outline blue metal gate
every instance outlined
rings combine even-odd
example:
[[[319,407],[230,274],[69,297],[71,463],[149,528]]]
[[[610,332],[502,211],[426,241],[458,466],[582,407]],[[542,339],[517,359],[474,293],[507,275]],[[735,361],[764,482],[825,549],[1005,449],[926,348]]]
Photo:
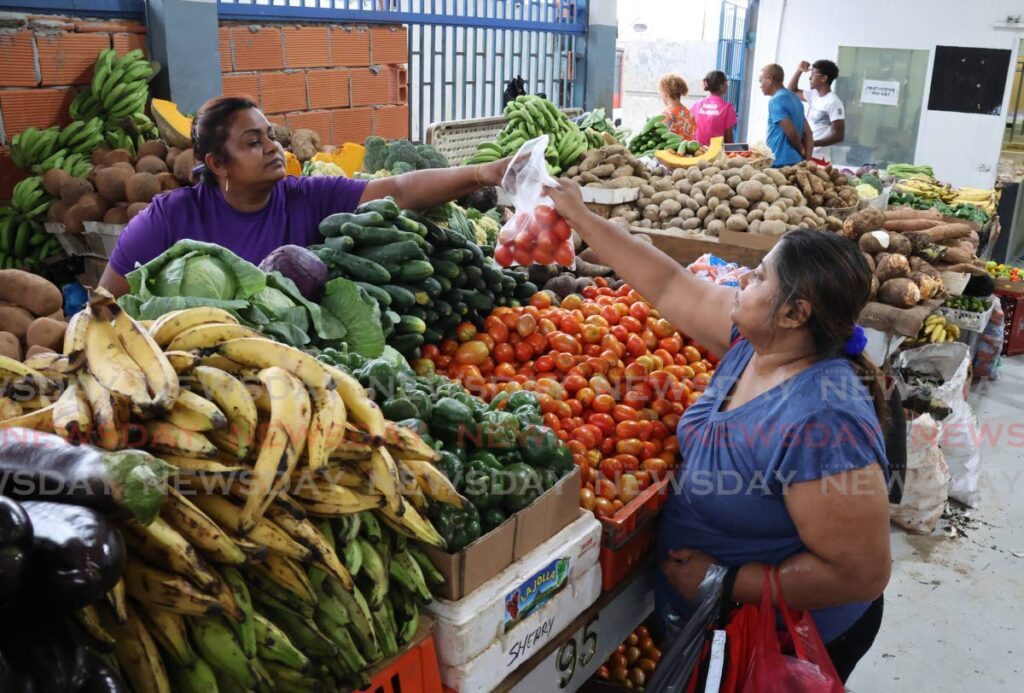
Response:
[[[409,75],[410,137],[419,140],[432,122],[498,115],[502,109],[502,95],[507,80],[522,75],[529,93],[543,93],[560,107],[582,106],[588,0],[217,0],[221,18],[243,20],[406,24],[409,28]]]
[[[746,81],[746,70],[748,59],[748,48],[752,45],[753,37],[749,25],[749,0],[723,0],[722,5],[716,67],[727,75],[729,84],[726,100],[733,104],[740,121],[736,135],[738,141],[743,141],[746,133],[745,102],[749,97]]]

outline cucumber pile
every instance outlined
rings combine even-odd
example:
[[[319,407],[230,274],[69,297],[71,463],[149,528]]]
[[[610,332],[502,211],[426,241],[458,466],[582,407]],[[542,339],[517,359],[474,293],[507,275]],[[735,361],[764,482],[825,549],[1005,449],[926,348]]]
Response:
[[[386,198],[361,205],[355,212],[334,214],[324,219],[318,226],[325,243],[310,248],[329,268],[328,278],[344,277],[355,282],[380,305],[387,343],[408,358],[417,358],[419,347],[451,337],[460,323],[467,321],[479,326],[496,305],[519,305],[539,289],[528,280],[524,270],[502,270],[474,240],[472,226],[444,228],[413,212],[400,210],[391,198]]]
[[[656,151],[663,150],[677,151],[683,141],[681,137],[671,132],[666,125],[664,115],[655,115],[649,119],[637,134],[629,143],[629,151],[637,156],[653,156]]]

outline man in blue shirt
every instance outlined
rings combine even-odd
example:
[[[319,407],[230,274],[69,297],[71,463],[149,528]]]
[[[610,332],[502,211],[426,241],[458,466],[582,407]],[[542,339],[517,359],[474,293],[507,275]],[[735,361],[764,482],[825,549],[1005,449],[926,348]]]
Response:
[[[761,69],[759,81],[762,92],[770,97],[767,144],[772,149],[774,156],[774,167],[793,165],[811,156],[814,143],[812,132],[804,114],[803,105],[797,96],[783,86],[784,74],[782,67],[777,64],[770,64]]]

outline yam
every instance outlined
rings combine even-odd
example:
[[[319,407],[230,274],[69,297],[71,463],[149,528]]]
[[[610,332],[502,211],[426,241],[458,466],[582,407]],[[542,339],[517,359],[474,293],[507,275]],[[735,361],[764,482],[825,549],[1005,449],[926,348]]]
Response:
[[[925,301],[930,299],[937,294],[942,287],[941,281],[924,272],[912,272],[908,277],[917,285],[921,293],[921,300]]]
[[[173,170],[176,178],[182,183],[187,185],[191,185],[193,181],[192,169],[196,166],[192,148],[183,151],[174,159]]]
[[[155,175],[167,172],[167,166],[164,160],[155,156],[144,156],[139,159],[135,167],[137,172],[149,173]]]
[[[103,222],[109,224],[122,225],[128,222],[127,207],[115,206],[107,210],[102,219]]]
[[[731,231],[744,232],[748,229],[748,222],[746,217],[740,214],[733,214],[726,219],[726,228]]]
[[[161,189],[160,182],[156,175],[149,173],[142,172],[136,174],[128,179],[126,183],[126,194],[128,202],[133,203],[149,203],[155,195],[159,193]]]
[[[165,143],[158,139],[153,140],[148,140],[138,147],[137,154],[139,158],[139,164],[146,156],[153,156],[159,159],[166,164],[166,158],[168,154],[168,149]]]
[[[593,173],[588,171],[580,174],[578,182],[584,185],[588,185],[600,182],[602,180]]]
[[[871,287],[869,295],[869,300],[872,301],[876,298],[880,283],[877,277],[872,276],[871,281]]]
[[[645,179],[637,176],[626,176],[605,182],[607,187],[611,189],[630,188],[637,188],[645,182]]]
[[[95,182],[97,192],[104,198],[111,203],[121,202],[126,200],[126,185],[127,181],[133,174],[126,173],[124,170],[118,167],[107,167],[97,172]]]
[[[59,168],[52,168],[43,175],[42,180],[42,185],[45,191],[52,197],[59,198],[63,184],[72,176],[66,171]]]
[[[870,207],[855,213],[846,219],[843,224],[843,235],[852,240],[858,240],[866,232],[882,229],[886,221],[885,214],[883,211]]]
[[[148,207],[148,203],[139,202],[130,204],[127,209],[127,216],[129,222],[138,214]]]
[[[862,252],[869,255],[874,255],[884,252],[890,252],[890,240],[889,233],[882,230],[868,232],[861,236],[858,242],[859,247]]]
[[[596,177],[597,179],[601,179],[609,177],[615,172],[615,166],[608,164],[601,164],[591,169],[589,173]]]
[[[25,352],[25,358],[27,359],[38,354],[43,353],[49,353],[55,351],[42,346],[34,345],[27,348]]]
[[[6,331],[0,331],[0,355],[20,362],[22,360],[21,345],[19,339],[13,333]]]
[[[910,270],[909,262],[906,256],[892,253],[880,253],[876,258],[876,265],[875,274],[883,284],[891,279],[909,276]]]
[[[964,223],[950,223],[937,225],[922,231],[927,234],[933,243],[940,243],[949,240],[954,240],[969,237],[972,230],[971,225]]]
[[[874,256],[865,252],[862,254],[869,268],[869,270],[873,276],[876,266],[876,262]]]
[[[960,248],[948,248],[945,252],[942,257],[943,262],[950,264],[957,264],[972,263],[977,259],[973,252]]]
[[[921,292],[917,285],[909,278],[894,278],[887,281],[880,281],[880,286],[878,290],[878,300],[883,303],[898,308],[910,308],[918,304],[921,300]]]
[[[0,302],[23,308],[36,317],[50,315],[63,307],[63,296],[59,288],[44,278],[26,271],[14,269],[0,270]],[[0,325],[7,326],[4,321],[0,319]]]
[[[884,213],[887,221],[909,220],[930,219],[938,221],[942,220],[942,215],[937,209],[933,208],[925,210],[916,210],[904,207],[886,210]]]
[[[39,345],[51,350],[56,350],[62,347],[67,323],[46,317],[40,317],[31,323],[26,332],[25,342],[29,346]]]
[[[26,335],[29,327],[36,318],[30,311],[19,305],[5,305],[0,307],[0,325],[4,325],[5,331],[12,333],[20,341],[24,341]]]
[[[82,178],[69,177],[61,186],[60,193],[61,200],[67,205],[73,205],[84,195],[88,193],[95,192],[93,185],[86,180]]]
[[[759,223],[759,232],[764,235],[781,236],[788,230],[785,222],[780,220],[766,220]]]
[[[907,231],[922,231],[937,225],[938,221],[931,219],[908,219],[906,220],[888,220],[884,223],[883,228],[888,231],[904,232]]]
[[[601,164],[607,157],[606,152],[602,149],[597,149],[587,152],[583,160],[583,161],[578,164],[580,173],[589,171]]]

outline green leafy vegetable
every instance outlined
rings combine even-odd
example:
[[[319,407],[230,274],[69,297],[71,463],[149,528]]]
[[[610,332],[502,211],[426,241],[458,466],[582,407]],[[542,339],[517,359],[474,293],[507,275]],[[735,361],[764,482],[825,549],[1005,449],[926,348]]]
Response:
[[[343,325],[346,331],[345,340],[350,350],[367,357],[376,358],[382,354],[385,344],[385,339],[381,323],[381,317],[378,304],[352,281],[342,278],[336,278],[327,283],[321,305],[324,314],[329,315]]]

